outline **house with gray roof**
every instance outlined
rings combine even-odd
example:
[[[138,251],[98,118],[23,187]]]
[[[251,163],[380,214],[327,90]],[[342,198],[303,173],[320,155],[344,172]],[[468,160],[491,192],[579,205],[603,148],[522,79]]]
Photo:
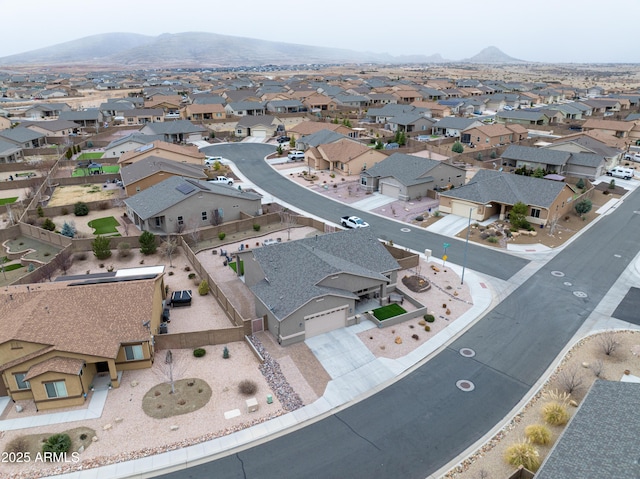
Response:
[[[125,200],[126,212],[131,220],[140,230],[153,232],[159,234],[170,234],[188,229],[209,226],[261,214],[261,196],[253,192],[241,190],[231,186],[173,176],[144,190],[132,197]]]
[[[640,384],[628,382],[596,380],[536,473],[535,479],[613,478],[629,478],[638,476],[638,438],[640,434],[640,425],[638,413],[640,409]]]
[[[466,171],[464,169],[435,160],[401,153],[396,153],[383,160],[367,168],[360,173],[360,187],[367,191],[377,191],[386,196],[406,201],[427,196],[429,190],[438,191],[453,186],[458,187],[465,184]]]
[[[18,127],[0,131],[0,139],[13,143],[21,148],[37,148],[46,144],[46,136],[42,133],[23,127]]]
[[[394,132],[414,133],[423,134],[430,134],[433,126],[437,121],[434,119],[425,117],[422,113],[408,112],[395,116],[387,121],[390,130]]]
[[[506,173],[501,171],[480,169],[474,176],[469,183],[458,188],[440,192],[440,211],[464,217],[471,217],[476,221],[483,221],[498,213],[500,220],[507,219],[514,204],[521,202],[528,206],[526,219],[532,224],[538,224],[544,226],[550,221],[554,221],[568,213],[573,207],[573,202],[578,196],[573,187],[563,182]]]
[[[266,109],[264,103],[260,102],[252,101],[240,101],[238,102],[228,103],[224,108],[227,115],[238,116],[257,116],[264,115]]]
[[[163,135],[163,141],[170,143],[181,143],[202,140],[203,136],[208,135],[209,130],[203,126],[198,126],[187,120],[172,120],[174,121],[148,123],[139,131],[146,135]]]
[[[507,166],[520,169],[525,168],[532,170],[540,168],[546,173],[553,173],[566,176],[572,176],[593,179],[604,174],[609,166],[617,163],[619,156],[607,159],[604,155],[577,143],[565,142],[555,144],[542,148],[531,147],[516,145],[510,145],[500,157]]]
[[[523,125],[548,125],[550,122],[550,118],[542,112],[538,111],[533,111],[529,109],[525,110],[500,111],[496,115],[496,121],[500,123],[515,123]]]
[[[98,109],[90,109],[86,110],[74,111],[69,111],[61,112],[59,118],[64,120],[73,121],[85,127],[94,127],[99,126],[103,123],[104,119],[102,112]]]
[[[204,171],[205,167],[202,165],[196,165],[167,159],[157,156],[149,156],[131,164],[123,167],[120,171],[121,177],[127,196],[131,197],[150,187],[163,181],[170,177],[175,176],[187,178],[206,180],[208,177]]]
[[[118,138],[109,143],[105,148],[103,158],[118,158],[126,152],[131,151],[158,140],[163,141],[165,135],[145,135],[137,132],[126,136]]]
[[[449,137],[455,137],[459,138],[461,136],[461,132],[467,129],[482,126],[482,122],[472,118],[464,118],[449,116],[439,120],[432,126],[432,133],[436,135],[443,135]]]
[[[281,129],[284,130],[284,123],[272,115],[261,115],[257,116],[244,116],[239,119],[235,128],[235,135],[242,138],[250,136],[261,138],[267,138],[275,135],[279,125],[282,125]]]
[[[344,135],[331,130],[323,129],[309,135],[303,136],[296,140],[296,149],[304,151],[308,148],[318,146],[324,144],[332,143],[344,138],[349,138]]]
[[[288,99],[284,100],[274,100],[266,102],[266,110],[271,113],[297,113],[306,110],[306,108],[300,100],[294,99]]]
[[[21,125],[32,130],[43,134],[48,137],[50,136],[55,137],[65,137],[79,133],[81,128],[79,124],[65,120],[58,119],[54,120],[31,122],[23,122]]]
[[[0,163],[13,163],[23,160],[23,155],[22,148],[13,143],[0,138]]]
[[[244,265],[244,281],[255,296],[255,315],[266,319],[265,326],[281,345],[289,345],[323,333],[354,324],[358,319],[358,314],[369,308],[367,302],[374,298],[385,298],[395,290],[399,265],[382,243],[367,228],[342,231],[288,242],[272,244],[238,253],[238,258]]]

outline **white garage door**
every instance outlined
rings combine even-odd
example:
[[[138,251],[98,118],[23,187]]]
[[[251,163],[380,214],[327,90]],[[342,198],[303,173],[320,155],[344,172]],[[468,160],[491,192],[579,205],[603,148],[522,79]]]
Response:
[[[452,204],[452,209],[451,213],[458,216],[467,217],[469,216],[469,212],[472,207],[471,205],[454,201]]]
[[[309,338],[321,334],[346,326],[347,312],[347,307],[345,306],[337,309],[326,311],[322,313],[305,318],[305,338]]]
[[[390,197],[398,199],[400,192],[400,187],[398,186],[386,183],[381,183],[381,194]]]
[[[261,138],[265,138],[267,135],[267,131],[263,129],[252,129],[251,131],[251,135],[257,137]]]

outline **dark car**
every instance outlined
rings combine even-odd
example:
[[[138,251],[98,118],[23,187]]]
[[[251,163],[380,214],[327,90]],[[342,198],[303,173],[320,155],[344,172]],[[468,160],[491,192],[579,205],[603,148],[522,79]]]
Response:
[[[290,137],[284,136],[279,136],[276,141],[279,143],[285,143],[290,141]]]

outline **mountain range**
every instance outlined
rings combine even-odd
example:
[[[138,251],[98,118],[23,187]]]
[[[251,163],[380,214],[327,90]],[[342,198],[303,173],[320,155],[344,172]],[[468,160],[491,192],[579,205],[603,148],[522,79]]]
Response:
[[[74,65],[124,67],[128,68],[189,67],[207,68],[245,66],[276,65],[362,63],[393,63],[397,64],[416,63],[443,63],[450,62],[439,55],[407,55],[395,56],[385,53],[363,52],[345,49],[329,48],[260,40],[250,38],[199,32],[182,33],[151,36],[132,33],[114,33],[98,34],[43,48],[0,58],[0,65],[7,66],[45,65],[50,67]],[[505,54],[495,47],[488,47],[476,55],[461,62],[480,63],[504,63],[523,62]]]

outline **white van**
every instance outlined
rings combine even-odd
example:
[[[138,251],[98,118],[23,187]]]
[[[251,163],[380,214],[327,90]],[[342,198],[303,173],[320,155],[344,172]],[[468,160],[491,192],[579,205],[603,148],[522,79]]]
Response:
[[[609,171],[605,174],[617,178],[622,178],[628,180],[634,177],[634,169],[621,167],[622,166],[618,166]]]

